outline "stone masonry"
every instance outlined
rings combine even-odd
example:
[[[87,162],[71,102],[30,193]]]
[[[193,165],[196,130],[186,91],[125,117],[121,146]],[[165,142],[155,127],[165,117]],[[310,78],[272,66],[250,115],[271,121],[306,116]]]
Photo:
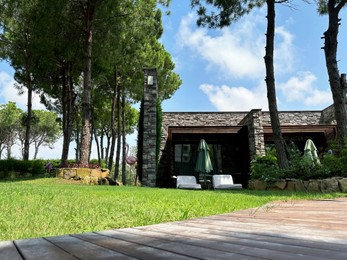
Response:
[[[144,103],[143,107],[144,111],[143,125],[144,123],[143,132],[143,153],[142,176],[142,186],[155,187],[156,185],[156,143],[157,129],[156,131],[157,117],[156,112],[158,93],[157,78],[157,74],[156,69],[144,69],[145,78],[144,91]]]

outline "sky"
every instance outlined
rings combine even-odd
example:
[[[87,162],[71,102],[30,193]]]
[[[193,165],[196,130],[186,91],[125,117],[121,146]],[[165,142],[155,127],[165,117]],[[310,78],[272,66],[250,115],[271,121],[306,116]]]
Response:
[[[164,32],[161,41],[165,48],[171,55],[176,65],[175,72],[179,74],[183,83],[171,98],[163,102],[163,112],[182,111],[248,111],[252,109],[259,109],[268,110],[265,81],[265,66],[263,58],[265,53],[266,8],[256,9],[228,27],[221,29],[200,28],[196,26],[196,10],[191,8],[190,1],[172,0],[169,9],[170,15],[163,15],[163,22]],[[291,7],[276,4],[275,66],[275,72],[278,107],[279,111],[298,110],[321,110],[332,104],[332,100],[322,47],[324,42],[321,38],[328,25],[328,17],[318,15],[315,4],[296,1]],[[14,88],[13,71],[7,63],[3,62],[0,65],[0,104],[5,104],[10,101],[14,101],[21,109],[26,110],[26,95],[19,96]],[[340,73],[347,72],[346,50],[347,46],[347,25],[342,18],[339,35],[338,56]],[[52,150],[42,147],[39,152],[39,158],[60,158],[61,150],[61,141],[59,141]],[[43,105],[39,103],[38,97],[34,97],[33,109],[44,109]],[[136,146],[136,135],[132,135],[128,137],[129,146]],[[346,10],[342,10],[340,17],[346,17]],[[70,158],[74,156],[73,145],[70,151]]]

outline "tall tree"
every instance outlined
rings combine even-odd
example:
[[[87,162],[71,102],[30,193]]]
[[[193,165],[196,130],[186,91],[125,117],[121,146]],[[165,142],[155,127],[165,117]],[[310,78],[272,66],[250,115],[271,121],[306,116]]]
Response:
[[[324,32],[324,47],[323,47],[325,56],[326,64],[333,101],[335,112],[335,117],[337,124],[337,136],[341,144],[345,144],[346,139],[347,135],[347,123],[346,100],[346,92],[347,86],[345,74],[340,76],[338,67],[337,58],[338,35],[340,23],[339,14],[343,7],[346,5],[347,1],[345,0],[340,1],[336,0],[319,0],[318,5],[318,11],[322,14],[328,14],[329,19],[327,31]]]
[[[23,111],[17,107],[14,102],[10,102],[5,105],[0,105],[0,160],[2,153],[6,148],[7,152],[7,157],[8,159],[12,157],[12,147],[15,143],[18,136],[18,133],[21,127],[20,119],[23,113]]]
[[[221,28],[226,26],[230,26],[231,23],[237,20],[245,14],[246,14],[255,7],[261,7],[265,2],[267,6],[267,20],[266,43],[266,50],[264,58],[266,70],[266,75],[265,79],[267,88],[267,93],[271,122],[275,146],[277,155],[278,163],[281,168],[284,168],[288,166],[288,158],[286,145],[282,135],[277,107],[275,82],[274,63],[274,48],[275,26],[275,3],[284,3],[288,1],[284,0],[277,1],[273,0],[249,0],[245,1],[231,0],[191,0],[192,7],[196,7],[198,8],[197,12],[198,16],[197,24],[200,26],[204,26],[208,25],[211,28]],[[211,5],[215,8],[209,13],[203,2],[207,5]],[[214,10],[218,10],[217,14]]]
[[[32,96],[35,89],[32,74],[32,68],[37,60],[34,56],[35,42],[35,38],[34,34],[35,30],[35,25],[38,19],[33,15],[38,1],[27,1],[21,0],[17,1],[9,0],[3,0],[0,2],[1,10],[0,20],[1,30],[0,38],[2,45],[2,58],[9,60],[11,65],[15,71],[15,80],[19,83],[16,85],[22,95],[25,87],[27,90],[27,117],[25,121],[25,127],[26,127],[23,158],[25,160],[29,160],[29,145],[30,131],[32,120]]]
[[[93,30],[93,23],[96,15],[98,0],[80,0],[79,3],[83,13],[84,31],[84,59],[83,82],[82,109],[82,125],[80,157],[80,163],[84,165],[88,164],[89,160],[90,151],[91,143],[91,87],[92,89],[91,80],[92,58]]]

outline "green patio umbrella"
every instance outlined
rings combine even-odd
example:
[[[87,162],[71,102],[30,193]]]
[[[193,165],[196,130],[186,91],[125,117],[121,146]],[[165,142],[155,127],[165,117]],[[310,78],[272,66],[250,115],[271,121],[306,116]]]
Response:
[[[201,139],[198,148],[198,153],[197,160],[196,164],[195,171],[199,173],[199,176],[201,172],[202,173],[204,174],[204,179],[205,185],[206,187],[206,174],[212,171],[213,169],[209,153],[209,148],[205,140],[203,139]]]
[[[308,139],[305,144],[304,152],[305,156],[306,156],[312,160],[314,164],[320,165],[320,161],[318,156],[317,149],[314,143],[311,139]]]

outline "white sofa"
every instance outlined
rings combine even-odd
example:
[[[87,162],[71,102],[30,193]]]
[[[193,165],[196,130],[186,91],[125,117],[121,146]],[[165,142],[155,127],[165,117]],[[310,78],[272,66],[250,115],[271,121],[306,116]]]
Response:
[[[233,179],[231,175],[213,175],[212,180],[213,188],[216,189],[242,189],[242,185],[240,184],[234,184]]]
[[[197,183],[196,178],[193,176],[178,175],[176,181],[176,188],[181,189],[201,189],[201,185]]]

